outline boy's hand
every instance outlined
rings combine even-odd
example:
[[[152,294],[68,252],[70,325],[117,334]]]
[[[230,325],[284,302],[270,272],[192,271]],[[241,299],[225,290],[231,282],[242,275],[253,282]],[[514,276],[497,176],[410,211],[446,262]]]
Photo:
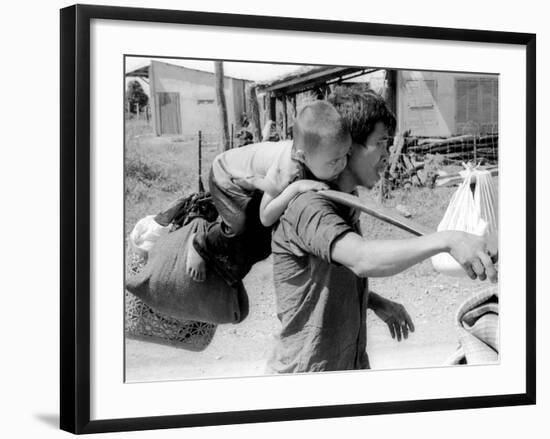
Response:
[[[291,184],[296,194],[298,194],[310,191],[315,191],[328,190],[329,186],[322,182],[311,180],[299,180]]]
[[[450,246],[449,252],[464,269],[470,278],[474,280],[478,278],[483,281],[488,277],[494,284],[498,279],[498,274],[497,270],[493,264],[498,258],[498,249],[494,240],[464,232],[452,231]]]

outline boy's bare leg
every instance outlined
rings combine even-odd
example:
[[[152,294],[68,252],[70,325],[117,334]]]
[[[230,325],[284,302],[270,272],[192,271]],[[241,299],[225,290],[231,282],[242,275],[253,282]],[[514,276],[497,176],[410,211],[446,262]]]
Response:
[[[206,277],[206,265],[204,260],[196,250],[193,244],[195,234],[192,234],[189,239],[188,242],[186,269],[187,274],[195,281],[199,282],[203,282]]]

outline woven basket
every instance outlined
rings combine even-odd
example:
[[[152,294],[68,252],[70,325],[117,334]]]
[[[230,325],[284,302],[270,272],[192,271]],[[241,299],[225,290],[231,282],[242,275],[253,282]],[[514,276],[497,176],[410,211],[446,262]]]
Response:
[[[215,333],[217,325],[209,323],[194,321],[181,321],[157,312],[131,293],[126,290],[125,295],[125,332],[128,337],[174,346],[185,349],[196,351],[204,350],[210,343]],[[128,255],[128,265],[127,276],[138,274],[146,262],[144,258],[130,249]]]

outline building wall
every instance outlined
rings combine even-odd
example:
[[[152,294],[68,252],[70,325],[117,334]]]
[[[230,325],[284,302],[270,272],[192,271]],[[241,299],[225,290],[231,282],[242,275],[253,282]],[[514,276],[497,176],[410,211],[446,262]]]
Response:
[[[195,135],[200,129],[205,133],[220,133],[220,128],[215,89],[215,77],[213,73],[199,71],[156,61],[152,61],[149,70],[151,93],[151,102],[154,116],[155,132],[160,135],[158,99],[158,92],[176,93],[179,95],[181,119],[181,129],[183,135]],[[224,89],[228,113],[229,130],[232,124],[237,128],[240,115],[247,110],[245,95],[246,81],[225,77],[224,82]]]
[[[448,136],[465,134],[475,130],[483,132],[498,131],[498,78],[494,75],[481,75],[437,72],[399,71],[397,82],[397,115],[399,131],[411,130],[411,135],[428,136]],[[465,102],[465,92],[476,98]],[[471,118],[467,117],[465,111],[466,106],[470,108]],[[483,85],[476,86],[476,82]],[[460,88],[457,96],[457,87]]]

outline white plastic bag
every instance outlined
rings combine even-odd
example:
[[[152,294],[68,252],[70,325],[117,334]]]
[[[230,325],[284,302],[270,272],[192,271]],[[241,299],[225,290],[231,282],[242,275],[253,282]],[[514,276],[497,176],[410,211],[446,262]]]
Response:
[[[139,220],[130,234],[130,242],[135,251],[142,257],[146,257],[155,244],[159,239],[161,237],[167,234],[171,231],[172,227],[171,225],[167,226],[163,226],[154,221],[155,215],[149,215]]]
[[[460,173],[464,180],[452,197],[445,214],[437,229],[438,231],[451,230],[463,231],[481,236],[496,235],[498,231],[498,221],[497,190],[489,171],[475,169],[468,165],[464,165],[466,169]],[[439,272],[450,276],[467,277],[466,272],[458,262],[448,253],[440,253],[431,258],[433,267]],[[470,185],[475,179],[475,189],[473,194]]]

